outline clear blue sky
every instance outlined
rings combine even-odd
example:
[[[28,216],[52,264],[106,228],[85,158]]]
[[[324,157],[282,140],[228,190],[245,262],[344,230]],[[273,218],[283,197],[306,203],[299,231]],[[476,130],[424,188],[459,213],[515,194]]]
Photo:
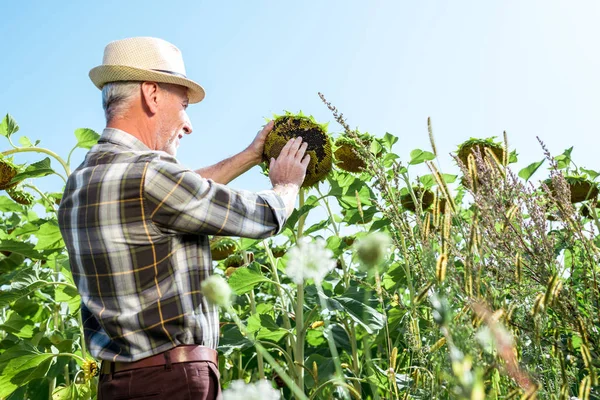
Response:
[[[101,63],[104,46],[110,41],[133,36],[154,36],[166,39],[182,49],[188,76],[202,84],[208,93],[204,101],[188,108],[195,132],[182,140],[178,158],[192,169],[212,164],[245,148],[269,115],[287,110],[309,112],[322,122],[331,121],[331,131],[341,130],[316,94],[321,91],[346,114],[351,125],[379,136],[388,131],[400,137],[396,152],[406,161],[412,148],[430,149],[425,120],[431,115],[439,153],[447,154],[468,137],[500,136],[507,129],[511,145],[520,153],[520,167],[543,158],[535,137],[539,135],[555,154],[574,144],[575,160],[591,169],[600,169],[598,158],[600,119],[600,3],[593,1],[508,0],[500,1],[262,1],[103,1],[91,2],[3,1],[0,31],[2,58],[0,65],[0,113],[10,112],[20,124],[22,133],[65,156],[74,143],[73,130],[85,126],[100,132],[104,125],[100,93],[88,79],[88,70]],[[234,182],[235,186],[256,191],[268,187],[268,180],[254,169]],[[80,149],[74,156],[74,167],[81,161],[85,152]],[[452,169],[450,158],[443,156],[442,167]]]

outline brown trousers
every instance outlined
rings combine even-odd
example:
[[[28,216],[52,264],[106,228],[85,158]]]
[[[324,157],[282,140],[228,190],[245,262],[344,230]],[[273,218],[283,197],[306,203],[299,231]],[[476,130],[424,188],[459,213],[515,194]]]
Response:
[[[220,377],[218,369],[212,362],[206,361],[184,363],[168,363],[164,366],[150,367],[105,374],[100,375],[98,390],[98,400],[157,400],[161,399],[172,400],[221,400]]]

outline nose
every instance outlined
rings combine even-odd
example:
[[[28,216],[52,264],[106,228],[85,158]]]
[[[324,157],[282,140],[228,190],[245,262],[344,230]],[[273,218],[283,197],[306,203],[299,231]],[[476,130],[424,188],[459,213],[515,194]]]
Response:
[[[193,129],[191,122],[186,112],[184,124],[182,129],[184,133],[189,135],[190,134],[192,133]]]

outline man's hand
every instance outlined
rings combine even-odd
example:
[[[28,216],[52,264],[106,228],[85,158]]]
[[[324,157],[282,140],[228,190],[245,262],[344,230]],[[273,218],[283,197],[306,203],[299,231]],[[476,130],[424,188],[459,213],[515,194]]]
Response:
[[[261,131],[259,131],[252,143],[248,147],[245,151],[248,152],[256,166],[262,162],[262,158],[264,147],[265,142],[268,135],[273,128],[274,123],[271,119],[266,125],[264,125]]]
[[[277,159],[272,158],[269,167],[269,177],[273,185],[273,190],[282,197],[286,205],[288,216],[292,214],[295,204],[296,197],[305,177],[307,167],[310,161],[310,155],[305,154],[308,143],[302,143],[302,138],[298,137],[287,142]]]

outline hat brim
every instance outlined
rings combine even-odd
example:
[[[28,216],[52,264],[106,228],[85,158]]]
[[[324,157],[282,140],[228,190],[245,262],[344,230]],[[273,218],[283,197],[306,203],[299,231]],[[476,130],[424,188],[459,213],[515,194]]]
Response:
[[[174,75],[168,73],[137,68],[128,66],[114,65],[101,65],[90,70],[89,76],[95,86],[101,89],[106,83],[128,81],[153,82],[174,84],[183,86],[188,88],[188,95],[189,103],[197,103],[203,100],[205,96],[205,92],[202,86],[191,80],[180,76]]]

